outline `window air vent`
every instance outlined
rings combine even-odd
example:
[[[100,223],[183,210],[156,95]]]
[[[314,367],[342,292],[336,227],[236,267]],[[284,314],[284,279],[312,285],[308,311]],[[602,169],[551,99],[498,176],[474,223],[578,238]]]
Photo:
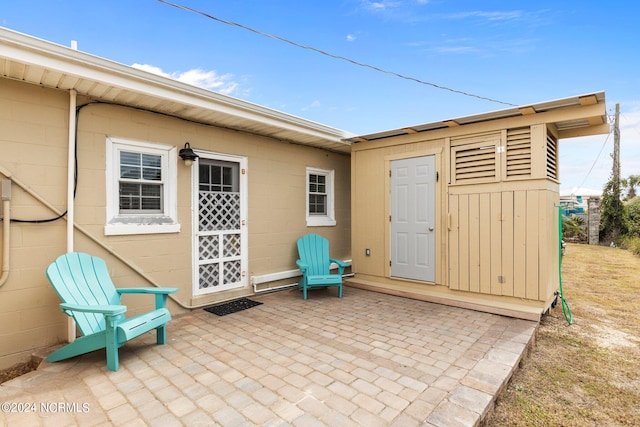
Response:
[[[530,127],[522,127],[524,128],[508,129],[507,132],[506,167],[506,178],[520,178],[531,177],[532,173],[531,164],[531,136]]]
[[[497,167],[496,142],[492,141],[452,147],[452,156],[454,164],[454,183],[462,183],[478,181],[483,182],[492,182],[496,180],[497,174]]]
[[[557,180],[559,178],[557,166],[557,158],[558,154],[557,147],[557,139],[551,135],[547,133],[546,154],[546,173],[547,177],[553,179]]]

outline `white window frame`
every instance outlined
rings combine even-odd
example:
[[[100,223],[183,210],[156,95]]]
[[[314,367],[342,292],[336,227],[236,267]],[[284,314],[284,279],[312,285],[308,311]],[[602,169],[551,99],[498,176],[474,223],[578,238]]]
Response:
[[[306,167],[306,187],[305,191],[306,197],[306,205],[305,209],[306,213],[306,222],[307,226],[336,226],[335,213],[335,202],[334,179],[335,171],[322,169],[311,167]],[[327,209],[327,214],[325,215],[310,214],[309,209],[309,201],[310,175],[321,175],[326,177]]]
[[[106,137],[106,224],[104,229],[105,235],[153,234],[162,233],[176,233],[180,231],[180,225],[177,220],[177,147],[113,137]],[[123,151],[157,155],[161,156],[163,193],[162,213],[132,213],[124,214],[120,213],[119,202],[120,152]]]

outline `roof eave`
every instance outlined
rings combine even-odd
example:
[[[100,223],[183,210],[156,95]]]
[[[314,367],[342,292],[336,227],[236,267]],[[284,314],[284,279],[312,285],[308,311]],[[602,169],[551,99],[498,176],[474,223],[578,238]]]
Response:
[[[354,134],[266,107],[197,87],[66,47],[0,27],[0,76],[64,90],[74,89],[81,95],[96,97],[82,91],[87,81],[92,81],[127,92],[146,96],[155,100],[150,105],[157,105],[163,102],[176,103],[186,108],[196,108],[218,113],[222,116],[233,117],[236,124],[240,119],[246,126],[227,126],[223,121],[217,122],[205,121],[206,124],[212,124],[277,138],[285,141],[343,152],[350,152],[350,145],[348,141]],[[63,77],[54,84],[48,84],[20,73],[28,73],[28,67],[38,67],[51,72],[59,73]],[[175,116],[180,116],[180,108],[175,107]],[[15,70],[21,66],[25,70]]]
[[[491,112],[428,123],[353,137],[349,140],[353,143],[376,140],[398,136],[445,129],[480,123],[522,117],[528,122],[542,122],[554,125],[558,131],[560,138],[566,138],[607,133],[609,129],[605,107],[605,92],[595,92],[587,94],[569,97],[556,100],[521,106]]]

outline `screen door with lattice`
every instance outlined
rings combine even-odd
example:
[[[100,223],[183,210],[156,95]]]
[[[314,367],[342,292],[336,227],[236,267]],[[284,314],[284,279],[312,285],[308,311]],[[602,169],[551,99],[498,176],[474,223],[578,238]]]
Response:
[[[246,169],[241,162],[204,158],[198,159],[197,188],[197,219],[197,227],[195,231],[196,275],[197,279],[194,285],[194,295],[204,294],[237,288],[244,285],[246,258],[246,248],[244,210],[242,193],[244,185],[241,177]]]

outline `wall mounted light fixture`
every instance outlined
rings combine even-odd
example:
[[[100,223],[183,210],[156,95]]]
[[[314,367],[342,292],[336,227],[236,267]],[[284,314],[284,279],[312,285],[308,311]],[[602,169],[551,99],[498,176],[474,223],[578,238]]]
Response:
[[[179,156],[183,159],[186,166],[190,166],[192,165],[194,160],[195,160],[199,157],[191,148],[189,142],[186,142],[184,146],[179,152]]]

